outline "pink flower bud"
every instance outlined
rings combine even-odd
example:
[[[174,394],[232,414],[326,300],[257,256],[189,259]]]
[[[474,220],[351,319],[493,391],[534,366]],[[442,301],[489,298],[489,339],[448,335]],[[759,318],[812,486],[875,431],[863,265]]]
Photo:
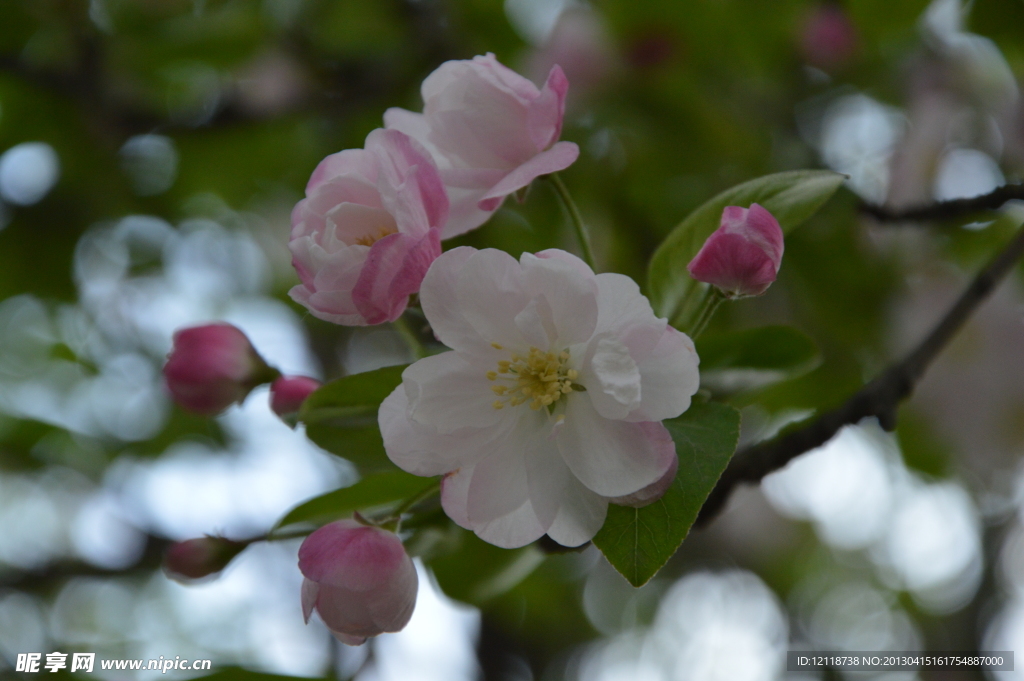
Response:
[[[221,571],[230,561],[235,556],[249,544],[245,542],[237,542],[218,537],[208,536],[174,543],[167,549],[164,559],[164,568],[169,577],[178,581],[187,581],[201,578]]]
[[[276,372],[268,366],[256,352],[243,332],[230,324],[219,323],[180,330],[174,336],[173,348],[164,367],[164,373],[168,387],[175,402],[187,410],[206,415],[215,415],[234,403],[241,402],[254,387],[273,379]]]
[[[657,501],[668,491],[675,479],[678,468],[678,457],[673,457],[670,467],[663,476],[654,482],[638,491],[628,495],[608,499],[609,503],[636,508],[641,508]]]
[[[690,274],[695,280],[711,284],[719,288],[730,298],[759,295],[765,291],[775,279],[780,266],[784,248],[782,231],[777,220],[763,207],[755,203],[748,210],[733,205],[724,209],[720,227],[709,237],[687,268]]]
[[[805,58],[811,65],[828,70],[843,66],[855,56],[859,47],[859,38],[856,28],[843,8],[839,5],[827,4],[816,8],[808,15],[803,25],[800,38],[802,52]]]
[[[306,398],[313,392],[320,387],[321,383],[313,378],[298,376],[281,376],[272,383],[270,391],[271,408],[277,415],[283,417],[298,412]]]
[[[360,645],[369,638],[385,632],[396,632],[405,627],[411,617],[415,604],[418,586],[416,570],[401,541],[394,533],[375,527],[363,525],[353,520],[340,520],[322,527],[308,536],[299,549],[299,568],[305,577],[301,595],[304,616],[307,622],[315,608],[336,639],[349,645]]]

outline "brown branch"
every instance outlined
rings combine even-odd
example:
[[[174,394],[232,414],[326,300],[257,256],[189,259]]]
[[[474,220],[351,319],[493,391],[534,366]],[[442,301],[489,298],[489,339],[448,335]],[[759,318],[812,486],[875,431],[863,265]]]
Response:
[[[751,446],[737,453],[712,491],[700,512],[697,523],[704,525],[720,511],[734,488],[741,483],[757,483],[766,475],[781,468],[794,458],[829,441],[842,427],[857,423],[867,417],[877,417],[882,427],[891,431],[896,427],[896,415],[900,402],[909,396],[929,365],[959,330],[977,307],[986,299],[1024,253],[1024,226],[1008,244],[974,279],[932,331],[911,353],[870,382],[838,408],[784,432],[773,439]]]
[[[988,194],[968,198],[936,202],[904,209],[895,209],[869,204],[861,204],[860,211],[882,222],[940,221],[963,217],[981,212],[997,210],[1010,200],[1024,200],[1024,183],[1002,185]]]

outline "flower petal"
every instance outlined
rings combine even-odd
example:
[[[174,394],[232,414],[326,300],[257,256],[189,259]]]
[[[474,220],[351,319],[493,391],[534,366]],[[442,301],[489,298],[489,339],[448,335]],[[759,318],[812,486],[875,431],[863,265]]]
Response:
[[[592,491],[607,497],[627,495],[640,490],[660,478],[671,466],[671,458],[640,424],[606,419],[595,410],[589,399],[581,395],[570,395],[567,403],[564,423],[555,436],[562,457],[575,476]]]
[[[699,389],[699,360],[692,341],[688,336],[667,325],[654,349],[638,363],[643,391],[639,407],[630,413],[626,420],[633,421],[659,421],[678,416],[689,408],[692,396]]]
[[[529,298],[524,288],[524,276],[520,263],[506,253],[495,249],[485,249],[479,251],[466,261],[456,283],[456,293],[459,307],[465,319],[486,343],[495,342],[508,347],[526,350],[530,345],[520,332],[515,322],[516,315],[528,304]]]
[[[520,259],[523,272],[522,278],[526,294],[532,299],[543,298],[549,304],[555,335],[549,340],[554,346],[562,348],[589,340],[593,334],[598,320],[598,291],[595,278],[582,273],[574,265],[557,258],[540,258],[525,252]]]
[[[301,601],[304,619],[305,623],[308,623],[316,603],[319,587],[317,583],[304,577],[301,588]]]
[[[313,172],[306,186],[307,196],[322,185],[340,176],[349,175],[368,179],[371,184],[376,178],[376,162],[372,155],[363,149],[347,149],[328,156],[321,161]]]
[[[523,505],[506,515],[479,525],[471,523],[467,514],[469,490],[474,471],[472,465],[450,473],[443,481],[441,498],[443,507],[447,515],[460,526],[472,530],[483,540],[503,548],[518,548],[534,541],[544,534],[545,530],[538,519],[528,498]]]
[[[422,280],[434,259],[441,254],[439,231],[435,227],[421,237],[401,233],[389,235],[379,240],[371,246],[360,274],[352,291],[352,300],[357,309],[366,319],[366,324],[376,324],[396,320],[406,308],[409,296],[419,290]]]
[[[486,370],[468,362],[456,352],[446,352],[419,360],[403,371],[403,382],[409,401],[411,418],[418,423],[431,426],[440,434],[447,434],[463,428],[479,428],[495,426],[510,412],[493,408],[493,394],[486,376]]]
[[[528,123],[532,140],[538,149],[545,149],[556,142],[561,133],[561,129],[565,108],[565,101],[569,85],[568,81],[561,67],[556,64],[551,70],[547,80],[538,97],[531,105],[528,116]]]
[[[592,539],[604,524],[607,512],[608,501],[573,478],[563,491],[559,511],[546,533],[559,544],[569,547],[579,546]]]
[[[488,189],[479,200],[484,201],[489,199],[502,198],[528,185],[536,178],[540,176],[563,170],[573,164],[579,156],[579,148],[575,143],[564,141],[555,143],[552,147],[533,156],[513,169],[496,184]]]
[[[641,404],[641,374],[627,347],[621,342],[613,337],[605,337],[598,341],[592,357],[581,376],[583,384],[588,387],[588,396],[601,416],[611,419],[624,419]]]

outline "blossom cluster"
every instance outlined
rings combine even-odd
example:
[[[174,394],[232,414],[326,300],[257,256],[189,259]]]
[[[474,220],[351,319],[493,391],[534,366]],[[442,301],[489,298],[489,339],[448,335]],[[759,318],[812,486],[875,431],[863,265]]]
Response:
[[[674,443],[663,421],[686,412],[699,386],[698,359],[692,339],[657,316],[633,279],[615,273],[596,273],[589,264],[560,249],[523,254],[517,259],[502,251],[461,247],[443,251],[442,241],[481,226],[508,196],[540,177],[568,168],[580,154],[576,144],[560,140],[568,82],[557,65],[540,88],[488,55],[443,64],[422,82],[423,113],[393,108],[384,113],[384,127],[370,132],[363,147],[331,154],[318,165],[292,214],[290,248],[299,281],[290,296],[320,319],[357,327],[397,321],[415,294],[436,339],[450,350],[422,358],[404,370],[401,384],[380,405],[378,420],[387,456],[399,468],[419,476],[440,476],[441,505],[451,520],[498,547],[519,548],[546,535],[566,547],[590,542],[604,523],[609,503],[639,507],[657,501],[673,483],[679,465]],[[300,598],[307,621],[315,609],[337,639],[354,646],[379,633],[400,630],[412,614],[418,583],[417,573],[396,532],[400,517],[376,521],[358,516],[325,525],[308,536],[299,551],[299,567],[305,578]],[[307,377],[283,377],[264,362],[238,328],[219,324],[180,331],[165,369],[168,386],[179,405],[213,415],[246,397],[255,386],[270,381],[273,410],[290,422],[319,383]],[[782,255],[782,232],[771,213],[756,205],[726,208],[722,224],[689,266],[694,279],[719,287],[729,297],[761,294],[776,276]],[[176,545],[168,555],[167,570],[180,578],[199,578],[220,570],[237,551],[235,543],[209,537]]]

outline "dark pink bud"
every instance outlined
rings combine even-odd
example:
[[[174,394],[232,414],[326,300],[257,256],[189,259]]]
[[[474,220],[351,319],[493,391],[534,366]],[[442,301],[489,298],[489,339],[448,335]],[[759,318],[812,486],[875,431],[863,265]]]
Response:
[[[279,376],[271,385],[271,408],[278,415],[283,417],[298,412],[306,398],[313,392],[320,387],[321,383],[313,378],[298,376]]]
[[[168,576],[179,581],[186,581],[202,578],[220,571],[227,565],[229,561],[248,545],[246,542],[237,542],[218,537],[208,536],[174,543],[167,549],[164,559],[164,568]]]
[[[322,527],[308,536],[299,549],[299,568],[305,577],[301,594],[304,616],[307,622],[314,608],[337,639],[349,645],[360,645],[369,638],[385,632],[396,632],[405,627],[411,617],[415,604],[418,587],[418,579],[415,568],[397,535],[384,529],[363,525],[353,520],[340,520]]]
[[[733,206],[724,209],[720,227],[709,237],[687,268],[690,274],[695,280],[711,284],[719,288],[730,298],[759,295],[765,291],[776,278],[784,250],[783,234],[778,222],[767,210],[755,203],[749,209]]]
[[[808,16],[803,25],[801,35],[801,48],[804,56],[809,64],[827,70],[842,66],[856,55],[859,41],[857,31],[844,9],[838,5],[826,4],[814,9]]]
[[[164,367],[165,379],[174,401],[187,410],[206,415],[215,415],[234,403],[241,402],[253,388],[274,378],[277,372],[269,367],[257,353],[243,332],[229,324],[219,323],[180,330],[174,335],[173,348]]]
[[[657,501],[668,491],[675,479],[679,464],[677,456],[673,456],[670,467],[663,476],[646,487],[632,494],[608,499],[609,503],[636,508],[641,508]]]

